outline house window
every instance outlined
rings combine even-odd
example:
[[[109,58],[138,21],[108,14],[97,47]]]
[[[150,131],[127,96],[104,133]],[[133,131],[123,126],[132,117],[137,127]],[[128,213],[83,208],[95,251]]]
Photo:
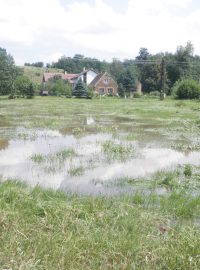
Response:
[[[99,94],[102,95],[103,95],[105,91],[104,92],[104,88],[99,88]]]
[[[109,95],[113,95],[113,88],[108,88],[108,93]]]
[[[108,79],[106,77],[104,80],[105,85],[106,84],[108,84]]]

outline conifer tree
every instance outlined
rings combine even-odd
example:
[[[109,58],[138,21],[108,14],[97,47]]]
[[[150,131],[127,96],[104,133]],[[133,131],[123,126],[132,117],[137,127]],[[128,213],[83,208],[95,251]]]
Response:
[[[86,99],[87,95],[87,91],[86,87],[82,81],[83,80],[79,79],[73,91],[73,96],[80,97],[78,98],[85,97]]]

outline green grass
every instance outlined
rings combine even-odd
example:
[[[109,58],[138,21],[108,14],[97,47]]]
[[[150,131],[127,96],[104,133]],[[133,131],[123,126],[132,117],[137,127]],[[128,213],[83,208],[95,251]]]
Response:
[[[190,220],[199,214],[199,206],[200,200],[181,194],[174,193],[168,198],[161,198],[150,196],[144,197],[140,195],[108,198],[102,197],[89,197],[70,195],[49,190],[44,191],[37,187],[31,190],[22,184],[8,181],[0,185],[0,268],[15,269],[186,269],[199,269],[200,265],[199,248],[200,231],[198,226],[191,225]]]
[[[65,149],[52,154],[45,155],[39,154],[33,154],[35,155],[31,156],[31,160],[36,163],[40,164],[45,162],[46,161],[53,163],[55,161],[59,161],[57,162],[62,163],[67,159],[71,157],[75,157],[76,155],[75,150],[70,148],[71,149]]]
[[[70,176],[80,176],[84,174],[84,167],[82,166],[77,166],[73,167],[73,166],[69,169],[68,174],[69,172]]]
[[[106,156],[108,160],[117,160],[117,159],[121,160],[125,160],[129,158],[130,158],[130,156],[134,154],[135,150],[133,146],[131,145],[125,145],[113,142],[114,141],[107,141],[103,143],[102,148],[103,152]]]

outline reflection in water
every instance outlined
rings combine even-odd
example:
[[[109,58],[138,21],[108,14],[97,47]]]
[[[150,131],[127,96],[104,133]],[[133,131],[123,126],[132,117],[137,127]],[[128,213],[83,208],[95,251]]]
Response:
[[[148,148],[135,142],[128,143],[136,148],[137,155],[132,156],[128,159],[123,161],[115,160],[110,161],[106,157],[102,149],[102,144],[110,139],[116,143],[123,143],[116,139],[110,134],[98,134],[77,138],[72,135],[63,135],[57,131],[37,130],[34,135],[28,131],[23,130],[23,134],[27,135],[25,140],[21,139],[8,141],[0,141],[0,174],[3,179],[19,179],[27,182],[31,185],[39,184],[44,187],[50,187],[56,189],[60,189],[90,194],[102,193],[105,194],[113,194],[123,192],[128,192],[127,187],[111,186],[106,186],[105,183],[113,180],[122,179],[125,177],[136,178],[147,176],[161,170],[170,170],[180,164],[191,164],[200,166],[200,152],[191,152],[187,154],[170,149],[164,148]],[[82,175],[77,174],[79,168],[81,167]],[[76,153],[71,156],[70,153]]]

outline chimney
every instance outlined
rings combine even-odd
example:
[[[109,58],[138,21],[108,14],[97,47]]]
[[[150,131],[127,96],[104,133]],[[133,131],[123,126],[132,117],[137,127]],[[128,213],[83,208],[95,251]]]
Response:
[[[83,72],[86,70],[84,66],[83,68]]]

